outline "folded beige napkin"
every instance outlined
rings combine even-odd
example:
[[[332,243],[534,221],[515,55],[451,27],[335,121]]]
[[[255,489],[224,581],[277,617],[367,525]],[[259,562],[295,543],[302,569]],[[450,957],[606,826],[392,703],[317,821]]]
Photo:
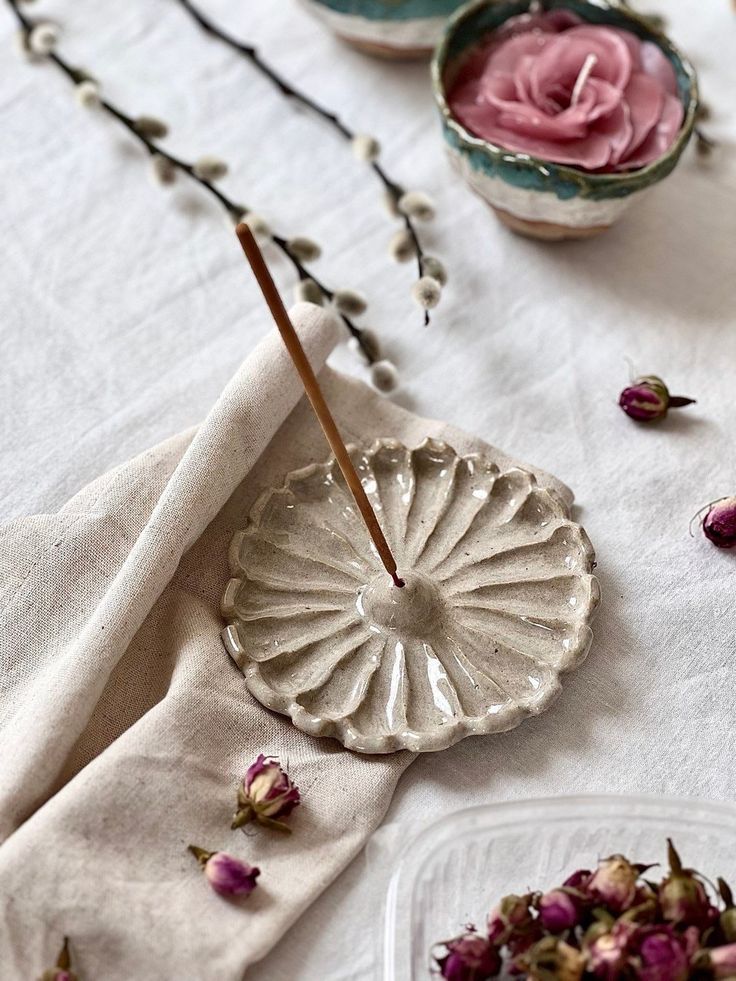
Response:
[[[227,546],[261,490],[280,482],[289,470],[330,455],[278,335],[274,330],[247,359],[198,431],[179,435],[95,481],[57,513],[22,519],[4,527],[0,544],[0,644],[2,651],[0,720],[0,973],[4,981],[33,978],[52,965],[64,934],[70,936],[75,969],[83,981],[177,978],[235,980],[275,944],[291,924],[361,848],[382,817],[410,754],[361,758],[331,741],[312,739],[254,701],[221,643],[219,601],[228,579]],[[462,452],[485,451],[504,466],[509,458],[448,426],[414,416],[323,365],[340,332],[335,321],[319,308],[301,304],[291,314],[346,438],[355,441],[393,435],[414,446],[430,435],[446,439]],[[278,755],[302,790],[304,804],[294,812],[290,838],[265,830],[229,831],[237,782],[259,751]],[[230,903],[213,894],[186,847],[191,843],[213,850],[227,850],[262,868],[259,887],[243,904]],[[539,480],[570,501],[568,489],[542,473]]]

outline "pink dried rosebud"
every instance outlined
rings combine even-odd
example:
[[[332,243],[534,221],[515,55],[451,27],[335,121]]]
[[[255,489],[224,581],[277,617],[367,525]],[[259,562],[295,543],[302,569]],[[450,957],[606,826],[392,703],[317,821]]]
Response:
[[[255,820],[264,825],[288,832],[291,830],[280,819],[287,817],[300,802],[300,793],[276,758],[268,757],[261,754],[249,768],[238,790],[238,810],[234,816],[232,824],[233,829],[241,827],[250,821]]]
[[[214,891],[223,896],[230,897],[248,896],[256,887],[256,880],[260,874],[260,870],[245,863],[225,852],[211,852],[191,845],[187,848],[195,857],[203,868],[207,880]]]
[[[690,870],[683,869],[680,858],[671,841],[668,838],[668,852],[671,871],[669,876],[659,885],[658,896],[663,919],[668,922],[680,925],[692,925],[702,929],[714,922],[719,913],[711,904],[703,884]]]
[[[666,415],[670,408],[677,408],[692,404],[695,400],[679,396],[671,396],[665,383],[658,376],[644,376],[635,380],[633,384],[622,391],[619,400],[619,405],[626,414],[637,421],[646,422],[662,418]]]
[[[639,928],[634,922],[618,920],[609,931],[597,937],[588,947],[588,970],[597,978],[607,981],[613,981],[621,976],[627,964],[630,945]]]
[[[41,981],[78,981],[77,976],[74,972],[70,970],[71,962],[71,958],[69,948],[69,940],[65,937],[61,950],[57,958],[56,966],[45,971],[38,980]]]
[[[555,934],[574,927],[580,920],[580,903],[568,892],[563,889],[554,889],[540,897],[538,908],[541,922],[545,929]]]
[[[736,547],[736,497],[727,497],[715,502],[709,506],[702,523],[703,531],[706,537],[717,547],[727,549]]]
[[[505,943],[513,930],[529,923],[532,919],[530,910],[533,894],[527,894],[523,896],[511,894],[502,899],[498,906],[489,915],[487,929],[487,934],[492,943],[499,944]]]
[[[586,890],[591,897],[605,905],[615,912],[622,912],[631,906],[636,897],[639,872],[637,868],[621,855],[613,855],[599,863],[598,869],[594,872],[587,883]]]
[[[682,941],[670,928],[657,928],[643,938],[639,946],[636,976],[641,981],[685,981],[689,976],[689,958]]]
[[[563,882],[563,887],[582,891],[584,890],[591,876],[591,872],[588,870],[576,870]]]
[[[470,932],[457,938],[444,942],[447,953],[444,957],[436,959],[441,976],[449,981],[485,981],[497,975],[500,969],[501,961],[499,953],[488,939],[473,932]]]

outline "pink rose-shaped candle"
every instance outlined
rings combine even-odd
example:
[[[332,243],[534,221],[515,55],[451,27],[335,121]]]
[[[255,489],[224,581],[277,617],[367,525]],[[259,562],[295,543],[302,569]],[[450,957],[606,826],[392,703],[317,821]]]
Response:
[[[592,171],[624,171],[642,167],[663,155],[674,141],[684,119],[684,109],[678,97],[675,70],[661,49],[652,42],[642,40],[630,32],[614,26],[586,24],[570,12],[558,11],[553,13],[513,17],[466,61],[448,97],[453,114],[472,133],[500,147]]]

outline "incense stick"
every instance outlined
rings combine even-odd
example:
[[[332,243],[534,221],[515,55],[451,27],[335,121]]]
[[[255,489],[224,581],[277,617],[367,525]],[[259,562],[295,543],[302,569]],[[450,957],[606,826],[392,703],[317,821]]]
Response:
[[[384,566],[398,588],[406,584],[398,575],[397,565],[340,434],[313,370],[308,360],[258,245],[249,227],[241,222],[236,229],[236,233],[290,356],[302,381],[307,396],[317,417]]]

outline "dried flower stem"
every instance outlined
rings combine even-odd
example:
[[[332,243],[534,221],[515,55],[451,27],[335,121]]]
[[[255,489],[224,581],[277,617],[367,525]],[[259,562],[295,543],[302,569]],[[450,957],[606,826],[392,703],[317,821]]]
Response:
[[[217,25],[199,10],[192,0],[176,0],[206,33],[218,39],[247,60],[276,86],[282,95],[299,103],[324,120],[336,130],[344,140],[351,143],[357,135],[339,116],[296,88],[282,77],[272,66],[265,61],[253,45],[240,41]],[[377,160],[370,160],[369,165],[383,185],[403,223],[412,242],[415,252],[419,279],[423,274],[422,262],[424,254],[415,225],[411,217],[398,209],[398,202],[406,190],[391,178]],[[429,325],[429,312],[424,310],[424,324]]]
[[[196,165],[188,162],[164,149],[151,137],[140,131],[134,118],[129,116],[100,94],[99,107],[119,122],[147,151],[151,157],[162,157],[173,167],[186,175],[215,198],[236,224],[250,210],[238,204],[218,189],[212,181],[198,174]],[[315,283],[325,298],[331,303],[335,293],[305,267],[292,250],[287,239],[272,233],[267,237],[291,263],[301,280],[310,279]],[[89,79],[89,75],[84,71],[72,65],[54,50],[43,57],[53,63],[75,86]],[[375,359],[368,345],[363,342],[362,332],[346,314],[340,314],[343,323],[357,342],[368,364],[372,364]],[[22,30],[29,33],[35,23],[19,9],[19,0],[6,0]]]

